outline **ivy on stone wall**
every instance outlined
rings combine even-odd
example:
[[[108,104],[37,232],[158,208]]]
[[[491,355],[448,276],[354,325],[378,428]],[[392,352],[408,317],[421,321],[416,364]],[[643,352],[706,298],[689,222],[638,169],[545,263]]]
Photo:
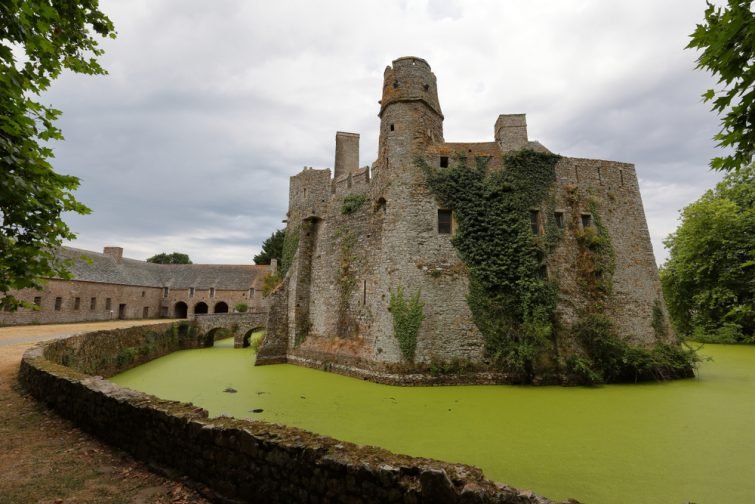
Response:
[[[337,330],[340,337],[348,337],[353,336],[356,330],[356,326],[350,314],[350,300],[357,284],[356,271],[355,271],[358,261],[354,254],[354,247],[356,243],[356,239],[353,233],[347,227],[338,227],[336,235],[340,244],[340,259],[338,279],[339,297]]]
[[[553,216],[553,202],[550,190],[555,181],[555,165],[561,156],[529,150],[522,150],[505,156],[503,169],[489,169],[490,158],[476,157],[474,166],[468,166],[466,156],[456,156],[452,167],[445,169],[433,169],[421,158],[416,163],[423,168],[430,188],[444,206],[453,209],[458,229],[452,241],[470,272],[470,289],[468,301],[475,323],[485,338],[487,355],[496,365],[518,377],[520,381],[529,382],[534,376],[534,361],[541,351],[552,343],[554,312],[558,297],[557,285],[545,277],[545,256],[558,242],[561,234],[552,218],[540,219],[544,224],[544,234],[532,233],[531,211],[544,209],[547,217]]]
[[[367,198],[365,194],[350,194],[345,196],[341,208],[341,213],[345,215],[350,215],[357,211],[365,202]]]
[[[402,356],[409,362],[413,362],[415,356],[417,341],[417,337],[421,324],[424,319],[424,304],[420,298],[421,293],[419,290],[407,300],[405,297],[402,289],[399,285],[395,291],[391,290],[390,295],[389,310],[392,314],[393,320],[394,336],[397,338]]]
[[[579,381],[586,384],[656,380],[690,377],[699,359],[694,350],[661,341],[665,333],[662,308],[657,298],[653,307],[651,324],[658,339],[654,346],[646,348],[630,345],[618,334],[612,320],[605,314],[612,291],[612,282],[615,269],[615,255],[608,231],[602,220],[595,197],[590,195],[585,203],[575,187],[567,187],[567,199],[571,207],[572,227],[578,247],[577,273],[581,294],[585,299],[584,307],[580,311],[579,318],[572,328],[572,332],[583,353],[572,355],[566,362],[568,371]],[[580,223],[582,207],[589,210],[591,225]]]
[[[282,280],[287,272],[293,261],[293,258],[298,248],[300,231],[299,227],[294,227],[286,230],[285,238],[284,238],[281,262],[279,269],[279,276]]]

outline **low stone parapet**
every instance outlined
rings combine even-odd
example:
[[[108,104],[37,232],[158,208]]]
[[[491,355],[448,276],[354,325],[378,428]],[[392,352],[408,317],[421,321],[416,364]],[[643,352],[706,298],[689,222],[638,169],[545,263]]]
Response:
[[[212,499],[221,502],[249,502],[462,503],[548,504],[550,500],[485,479],[480,468],[395,454],[383,449],[352,444],[286,426],[223,417],[210,419],[206,411],[190,404],[164,400],[142,393],[119,387],[101,377],[85,373],[98,358],[105,362],[108,376],[117,370],[120,355],[126,347],[146,358],[169,350],[194,346],[191,328],[163,324],[141,328],[143,335],[140,339],[134,329],[112,331],[104,337],[102,333],[91,333],[40,345],[25,353],[18,378],[30,393],[84,429],[154,466],[171,468],[205,485]]]

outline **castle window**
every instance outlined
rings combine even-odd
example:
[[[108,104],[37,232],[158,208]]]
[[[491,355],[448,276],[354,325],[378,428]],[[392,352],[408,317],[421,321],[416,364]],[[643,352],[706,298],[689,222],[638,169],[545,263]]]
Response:
[[[213,287],[212,286],[209,290],[209,296],[210,298],[214,298],[215,296],[215,288]]]
[[[394,124],[390,124],[390,131],[394,131],[395,127],[394,129]]]
[[[111,310],[112,308],[112,302],[111,298],[107,297],[106,300],[105,310]]]
[[[399,82],[398,80],[394,80],[393,87],[395,89],[399,87]]]
[[[532,234],[539,235],[541,231],[540,222],[540,212],[537,210],[530,211],[531,222],[531,226]]]
[[[90,300],[90,310],[95,310],[97,302],[96,297],[91,297]]]
[[[249,291],[249,299],[252,300],[253,300],[255,292],[255,290],[254,288],[250,288]]]
[[[35,296],[37,297],[34,297],[34,305],[38,306],[36,307],[41,307],[41,299],[43,299],[39,296]]]
[[[80,308],[80,297],[75,297],[74,300],[74,310],[79,310]]]
[[[145,291],[142,291],[141,293],[141,297],[145,297],[145,293],[146,295]]]
[[[564,213],[562,212],[555,212],[554,215],[555,222],[558,227],[559,228],[563,228],[564,224]]]
[[[452,230],[452,211],[448,209],[438,209],[438,234],[451,234]]]
[[[441,156],[440,159],[440,167],[443,168],[447,168],[449,165],[449,160],[448,156]]]
[[[543,279],[547,279],[548,277],[548,269],[546,265],[541,265],[538,270],[538,277]]]
[[[168,297],[169,289],[168,287],[164,287],[163,290],[163,298],[167,298]]]
[[[189,296],[190,298],[194,297],[195,289],[194,287],[190,287],[189,290]]]
[[[584,228],[588,228],[592,226],[592,216],[589,214],[583,214],[581,215],[581,219],[582,227]]]
[[[55,311],[60,311],[62,307],[62,297],[56,297],[55,299],[55,303],[54,307]]]

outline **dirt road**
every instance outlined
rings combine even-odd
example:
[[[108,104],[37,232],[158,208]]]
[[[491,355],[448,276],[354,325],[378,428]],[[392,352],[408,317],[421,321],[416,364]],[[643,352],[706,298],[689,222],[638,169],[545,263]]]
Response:
[[[128,455],[101,443],[38,403],[21,390],[17,381],[19,362],[24,351],[39,341],[90,331],[156,323],[155,319],[93,323],[25,326],[0,328],[0,504],[17,504],[40,503],[58,504],[89,503],[93,504],[204,503],[209,502],[183,483],[170,480],[152,473],[144,464],[137,462]]]

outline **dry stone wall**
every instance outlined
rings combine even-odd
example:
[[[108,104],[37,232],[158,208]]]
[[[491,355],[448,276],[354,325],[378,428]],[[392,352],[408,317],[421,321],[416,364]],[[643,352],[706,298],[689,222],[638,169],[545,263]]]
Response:
[[[487,480],[479,469],[469,466],[394,454],[383,449],[356,445],[285,426],[222,417],[209,419],[206,411],[193,405],[163,400],[138,392],[118,387],[99,376],[83,373],[97,358],[114,363],[119,349],[157,345],[164,350],[181,348],[198,344],[187,324],[180,330],[170,324],[102,333],[91,333],[37,346],[23,356],[19,377],[22,385],[33,395],[84,429],[156,467],[184,474],[201,483],[212,499],[218,502],[316,503],[321,502],[365,503],[469,503],[548,504],[550,500]],[[116,369],[109,367],[97,370],[100,375],[111,375]],[[148,337],[149,333],[160,334],[160,338]]]

